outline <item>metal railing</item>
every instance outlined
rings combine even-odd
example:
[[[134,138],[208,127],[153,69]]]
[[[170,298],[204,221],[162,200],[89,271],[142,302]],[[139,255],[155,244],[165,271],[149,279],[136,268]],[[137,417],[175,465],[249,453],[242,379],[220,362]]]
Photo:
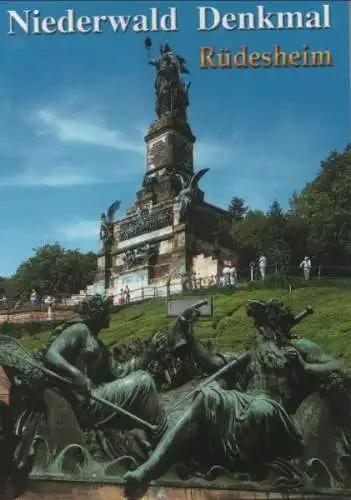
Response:
[[[351,287],[351,266],[312,266],[307,281],[303,270],[299,266],[290,266],[282,267],[278,265],[270,265],[265,268],[263,274],[257,265],[242,269],[237,269],[236,277],[234,279],[227,275],[212,275],[208,277],[199,277],[193,274],[187,275],[182,275],[178,278],[159,284],[151,284],[143,287],[133,288],[129,288],[129,294],[124,293],[123,296],[118,290],[109,294],[113,297],[114,305],[127,305],[133,303],[156,298],[168,297],[189,292],[196,293],[201,291],[217,289],[217,290],[243,288],[255,283],[260,283],[263,285],[274,277],[280,276],[288,282],[298,279],[301,283],[305,281],[315,282],[317,280],[348,279]]]
[[[206,277],[199,276],[195,274],[184,274],[170,280],[134,288],[130,285],[128,293],[122,293],[116,289],[109,292],[115,306],[123,306],[133,303],[157,298],[168,297],[189,292],[193,293],[203,290],[233,288],[240,288],[259,282],[263,283],[278,275],[282,275],[291,280],[298,278],[304,279],[304,271],[297,266],[291,266],[267,265],[264,271],[264,279],[262,279],[262,273],[258,266],[254,265],[243,269],[237,269],[236,276],[233,280],[227,275],[213,275]],[[351,266],[326,266],[319,265],[312,266],[309,277],[309,281],[322,280],[326,281],[335,279],[350,280],[351,287]],[[48,306],[43,299],[34,304],[29,302],[21,303],[14,299],[6,299],[5,303],[0,301],[0,315],[11,314],[17,314],[36,313],[42,311],[48,311]],[[82,291],[78,294],[72,295],[60,294],[55,296],[52,311],[63,311],[73,307],[90,294]]]

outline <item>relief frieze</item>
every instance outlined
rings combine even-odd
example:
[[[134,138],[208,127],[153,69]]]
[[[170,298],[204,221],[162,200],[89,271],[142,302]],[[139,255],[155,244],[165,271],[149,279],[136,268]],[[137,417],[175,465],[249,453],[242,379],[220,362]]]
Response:
[[[146,233],[153,232],[173,224],[173,213],[170,211],[165,211],[156,213],[152,213],[151,211],[145,210],[141,211],[137,217],[127,222],[121,223],[120,228],[120,241],[124,241],[140,235]]]

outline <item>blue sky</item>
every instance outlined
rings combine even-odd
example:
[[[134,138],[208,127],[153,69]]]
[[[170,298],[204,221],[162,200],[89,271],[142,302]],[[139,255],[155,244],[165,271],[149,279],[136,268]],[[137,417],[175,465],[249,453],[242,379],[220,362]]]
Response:
[[[79,15],[106,14],[140,14],[148,11],[149,3],[95,2],[44,3],[27,1],[23,3],[0,4],[0,35],[2,68],[0,74],[0,210],[3,215],[1,226],[0,275],[9,275],[42,244],[58,241],[65,247],[98,250],[99,215],[113,200],[122,199],[121,214],[134,200],[136,189],[140,187],[146,164],[144,136],[150,123],[154,119],[153,70],[147,63],[143,34],[114,34],[33,36],[19,35],[8,37],[7,9],[40,8],[43,15],[63,15],[66,8],[74,8]],[[332,30],[297,31],[196,32],[196,3],[153,3],[152,6],[177,6],[180,13],[180,32],[152,35],[155,53],[159,43],[169,41],[174,50],[187,58],[192,81],[189,117],[193,131],[197,138],[196,167],[211,167],[201,183],[209,202],[226,207],[232,195],[243,197],[251,208],[266,209],[276,197],[285,207],[290,194],[315,176],[320,161],[333,149],[343,149],[350,137],[349,118],[348,22],[347,1],[332,2]],[[314,50],[332,49],[335,65],[332,69],[199,70],[199,46],[229,47],[234,53],[245,43],[251,51],[270,50],[276,42],[285,50],[301,50],[305,42]],[[267,2],[265,8],[275,10],[311,10],[323,2]],[[211,3],[224,11],[249,11],[257,2]]]

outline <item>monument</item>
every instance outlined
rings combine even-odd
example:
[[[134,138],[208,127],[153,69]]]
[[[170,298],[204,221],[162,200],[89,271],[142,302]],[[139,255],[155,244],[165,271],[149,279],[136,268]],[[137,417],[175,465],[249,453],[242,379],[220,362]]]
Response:
[[[98,272],[94,291],[105,289],[110,296],[116,297],[127,284],[130,290],[158,286],[170,281],[175,286],[180,285],[181,276],[195,273],[199,279],[219,274],[222,260],[230,260],[237,263],[237,255],[231,233],[231,217],[229,212],[207,203],[204,198],[204,193],[199,187],[199,181],[210,169],[194,170],[194,147],[196,140],[189,123],[187,113],[190,83],[183,79],[188,72],[185,59],[175,54],[168,44],[162,45],[156,59],[150,57],[151,39],[146,39],[145,46],[148,53],[148,63],[156,69],[155,88],[155,110],[157,118],[150,126],[145,137],[146,149],[146,169],[140,190],[136,194],[136,201],[126,212],[126,216],[115,221],[113,217],[121,202],[115,202],[101,220],[101,238],[104,246],[98,255]]]
[[[335,358],[312,341],[294,334],[294,327],[315,312],[310,306],[297,314],[275,299],[266,301],[251,299],[246,302],[246,312],[256,332],[246,349],[236,352],[218,352],[207,346],[195,335],[194,326],[208,300],[201,300],[179,313],[170,331],[161,331],[151,334],[142,350],[125,361],[114,358],[98,335],[101,330],[109,327],[109,299],[97,296],[84,300],[79,307],[80,314],[75,321],[58,326],[46,345],[30,352],[13,337],[0,336],[0,363],[11,383],[8,405],[0,404],[0,498],[70,498],[83,496],[87,498],[145,499],[227,498],[296,499],[349,498],[351,481],[350,408],[350,369],[342,358]],[[151,369],[153,362],[161,358],[167,360],[172,353],[187,364],[191,358],[198,365],[200,377],[189,374],[170,391],[158,390]],[[14,491],[14,496],[1,496],[8,483]]]

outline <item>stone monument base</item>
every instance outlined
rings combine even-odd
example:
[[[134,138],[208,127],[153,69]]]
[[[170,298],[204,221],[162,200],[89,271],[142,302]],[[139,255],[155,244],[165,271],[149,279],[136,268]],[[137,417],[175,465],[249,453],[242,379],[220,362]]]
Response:
[[[155,486],[149,488],[148,492],[142,498],[145,500],[274,500],[334,500],[342,498],[344,495],[320,495],[290,494],[273,492],[241,491],[193,488],[178,488],[163,486]],[[39,498],[42,500],[124,500],[124,489],[122,485],[113,484],[109,485],[105,484],[95,484],[79,483],[58,481],[32,480],[26,492],[17,499],[22,500],[36,500]]]

